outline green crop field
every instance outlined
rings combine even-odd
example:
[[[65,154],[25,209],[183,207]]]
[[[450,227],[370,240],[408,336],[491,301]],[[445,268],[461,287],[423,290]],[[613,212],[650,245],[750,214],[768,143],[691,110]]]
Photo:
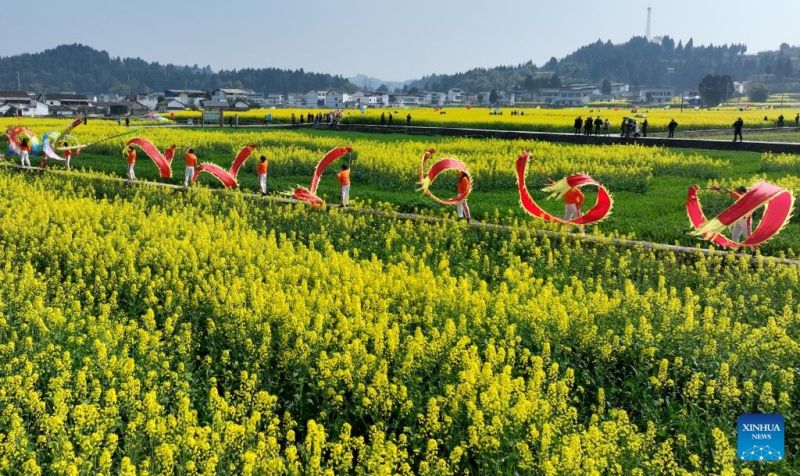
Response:
[[[315,164],[330,149],[348,144],[356,153],[347,159],[352,167],[353,181],[351,196],[354,204],[383,203],[397,211],[454,214],[453,208],[439,206],[417,191],[417,171],[422,153],[430,147],[437,149],[437,157],[454,156],[465,162],[473,173],[475,184],[469,202],[475,218],[500,223],[518,222],[540,227],[541,223],[526,215],[520,206],[513,166],[516,156],[528,148],[533,155],[528,171],[527,185],[537,200],[552,213],[563,214],[563,203],[546,199],[546,194],[540,191],[548,178],[556,180],[575,172],[587,172],[606,186],[615,198],[613,213],[608,219],[589,229],[605,234],[619,233],[633,238],[664,243],[705,246],[705,242],[689,234],[690,228],[684,207],[688,187],[693,184],[704,186],[721,183],[750,186],[759,180],[775,181],[795,191],[800,191],[800,183],[794,178],[800,171],[800,157],[792,159],[779,169],[763,166],[764,157],[756,153],[719,151],[696,151],[630,146],[557,145],[544,142],[426,137],[335,132],[323,130],[205,129],[143,128],[133,134],[148,138],[162,150],[174,143],[182,148],[194,147],[201,161],[212,161],[228,168],[239,148],[246,144],[257,144],[256,156],[265,155],[270,162],[269,187],[270,193],[285,193],[299,185],[307,185]],[[73,160],[74,168],[125,176],[126,166],[121,152],[127,136],[94,146]],[[761,247],[761,253],[776,255],[787,253],[792,256],[800,253],[800,227],[794,219],[778,236]],[[75,133],[86,143],[127,130],[110,123],[96,121],[76,129]],[[702,199],[708,216],[714,216],[731,203],[727,197],[715,192],[703,192]],[[240,188],[252,191],[257,189],[254,161],[250,160],[240,172]],[[140,179],[159,180],[157,170],[144,154],[140,152],[136,172]],[[320,188],[323,197],[335,203],[338,199],[338,185],[332,177],[334,166],[323,179]],[[454,176],[446,176],[433,186],[440,195],[455,194]],[[180,184],[183,178],[182,158],[178,155],[173,166],[173,178],[162,181]],[[220,187],[211,175],[201,175],[200,186]],[[33,122],[31,128],[43,130],[57,126],[50,123],[39,125]],[[587,189],[587,202],[594,200],[593,189]],[[58,162],[50,161],[50,167],[62,167]]]

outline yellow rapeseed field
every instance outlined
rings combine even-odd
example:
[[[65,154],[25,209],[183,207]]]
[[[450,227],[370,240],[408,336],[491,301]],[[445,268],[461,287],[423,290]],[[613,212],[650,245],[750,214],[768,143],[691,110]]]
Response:
[[[501,108],[502,115],[489,114],[494,110],[486,108],[446,107],[440,110],[429,108],[402,108],[368,109],[364,112],[351,109],[344,110],[343,123],[380,124],[380,117],[383,113],[387,122],[389,113],[393,116],[393,125],[406,125],[406,115],[412,115],[411,124],[419,126],[441,126],[557,132],[573,132],[574,119],[580,115],[583,119],[599,117],[610,120],[610,133],[619,135],[623,117],[633,117],[641,122],[647,117],[650,132],[663,133],[672,118],[679,124],[678,133],[689,130],[716,129],[732,129],[732,124],[739,117],[743,118],[746,128],[759,127],[774,127],[779,115],[783,115],[787,125],[793,124],[794,118],[800,109],[782,108],[757,108],[741,111],[734,108],[714,109],[697,109],[687,106],[681,111],[680,106],[670,106],[633,109],[625,107],[584,107],[549,109],[542,108],[536,109],[507,107]],[[329,112],[326,110],[297,108],[299,109],[257,109],[238,113],[241,122],[251,122],[263,123],[267,114],[271,114],[274,123],[290,123],[293,112],[297,118],[310,113]],[[175,118],[182,121],[191,118],[197,123],[202,113],[194,111],[175,112]],[[511,110],[522,111],[524,115],[511,115]],[[227,117],[236,116],[236,112],[226,112]]]
[[[125,142],[134,135],[147,138],[162,150],[175,143],[180,148],[193,147],[203,161],[209,157],[227,166],[244,144],[257,144],[256,155],[264,155],[268,158],[272,175],[306,175],[327,151],[338,146],[349,145],[355,150],[354,177],[364,183],[377,185],[390,190],[413,190],[417,178],[416,169],[421,155],[434,144],[437,149],[437,156],[456,156],[467,164],[476,180],[476,186],[485,190],[505,188],[512,194],[516,181],[513,165],[515,158],[524,150],[531,150],[533,157],[528,175],[532,183],[544,184],[547,178],[557,179],[577,171],[588,173],[613,189],[640,192],[646,191],[653,174],[709,178],[718,177],[728,164],[724,161],[697,154],[690,155],[674,153],[667,149],[624,145],[608,146],[560,145],[541,141],[455,138],[399,138],[395,140],[375,140],[368,136],[352,137],[333,135],[312,135],[302,131],[251,129],[201,129],[146,127],[148,123],[133,124],[131,128],[117,125],[114,121],[90,120],[88,125],[75,128],[74,133],[82,142],[90,144],[126,132],[133,134],[98,143],[90,148],[88,152],[120,157]],[[4,128],[11,124],[28,126],[40,135],[63,128],[69,121],[61,120],[0,118],[0,127]],[[254,171],[254,165],[249,163],[245,170]]]
[[[124,185],[77,175],[16,173],[4,168],[0,173],[0,469],[2,474],[542,474],[547,475],[756,474],[734,457],[736,416],[747,412],[783,413],[789,435],[795,434],[800,411],[798,384],[800,308],[792,292],[800,285],[799,267],[734,257],[678,256],[672,253],[538,237],[521,227],[505,233],[450,222],[421,223],[333,210],[327,213],[232,194],[214,195],[202,189],[185,192]],[[797,459],[769,466],[778,474],[795,474]],[[787,438],[789,455],[797,451],[797,439]]]

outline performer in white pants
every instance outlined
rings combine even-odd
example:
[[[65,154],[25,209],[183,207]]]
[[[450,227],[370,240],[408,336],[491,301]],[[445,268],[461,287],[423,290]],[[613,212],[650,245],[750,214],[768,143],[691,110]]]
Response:
[[[565,220],[569,221],[578,218],[580,215],[580,211],[579,213],[578,205],[574,203],[570,203],[565,205]]]
[[[458,219],[462,219],[466,218],[468,221],[471,220],[471,214],[468,205],[467,200],[464,200],[456,204],[456,208]]]
[[[31,166],[29,158],[30,149],[30,145],[29,141],[27,137],[22,139],[20,146],[20,159],[22,167],[29,167]]]
[[[740,242],[747,239],[752,232],[752,216],[746,216],[733,223],[731,227],[731,237],[733,241]],[[713,186],[712,189],[723,193],[727,192],[730,197],[736,202],[744,195],[747,193],[747,189],[742,186],[738,187],[734,190],[724,190],[717,186]]]
[[[67,142],[63,142],[63,147],[65,147],[64,155],[65,161],[65,169],[67,170],[71,170],[71,164],[70,166],[72,152],[71,151]]]
[[[733,224],[731,230],[732,240],[737,242],[741,242],[749,237],[752,232],[752,216],[747,216],[740,219]]]
[[[184,182],[184,186],[186,187],[190,186],[191,183],[194,175],[195,167],[191,166],[186,166],[185,169]]]
[[[564,193],[565,209],[565,220],[570,221],[579,218],[581,215],[581,207],[584,201],[585,197],[578,187],[569,187],[571,188]],[[578,225],[579,231],[584,234],[584,225]]]
[[[136,160],[136,156],[137,154],[135,149],[132,145],[127,148],[127,162],[128,166],[127,170],[128,180],[136,180],[135,172],[134,172]]]
[[[464,172],[460,172],[457,187],[457,192],[459,196],[466,196],[469,192],[471,185],[469,176]],[[456,204],[457,217],[460,219],[466,219],[468,223],[471,219],[471,215],[466,198]]]
[[[257,176],[258,174],[259,187],[262,195],[267,195],[267,181],[268,165],[266,157],[262,155],[256,168]]]
[[[341,186],[340,207],[344,207],[349,206],[350,177],[350,171],[348,165],[344,164],[341,167],[341,171],[337,175],[337,180]]]
[[[197,158],[192,148],[188,148],[184,154],[185,161],[185,165],[184,186],[189,187],[192,181],[194,175],[195,167],[197,163]]]

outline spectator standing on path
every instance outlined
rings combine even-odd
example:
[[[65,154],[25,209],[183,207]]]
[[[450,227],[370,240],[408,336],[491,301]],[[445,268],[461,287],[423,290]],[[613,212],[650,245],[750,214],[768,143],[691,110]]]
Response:
[[[798,113],[795,118],[795,125],[796,127],[800,127],[800,113]]]
[[[385,112],[382,112],[380,117],[380,121],[381,125],[385,125],[386,123],[386,121]]]
[[[785,122],[783,114],[782,114],[778,116],[777,126],[780,127],[784,127]]]
[[[410,113],[408,113],[406,117],[406,122],[407,126],[410,126],[411,124],[411,118],[412,120]]]
[[[642,134],[642,137],[647,137],[647,131],[649,124],[648,119],[647,121],[646,117],[642,124],[641,130]]]
[[[584,123],[584,135],[591,135],[593,127],[593,119],[590,115]]]
[[[594,128],[595,126],[594,135],[599,136],[600,134],[601,128],[603,125],[603,120],[598,116],[597,116],[594,122]]]
[[[388,125],[392,125],[393,121],[393,117],[392,113],[389,113],[388,118]]]
[[[185,163],[184,187],[189,187],[189,186],[193,180],[194,173],[197,162],[197,158],[192,148],[188,148],[184,153]]]
[[[733,142],[735,143],[738,136],[739,142],[743,141],[742,135],[742,131],[744,123],[742,118],[740,116],[733,124],[734,131],[734,135]]]
[[[577,135],[581,133],[582,128],[583,124],[583,120],[581,116],[578,116],[574,121],[575,135]]]
[[[668,138],[674,138],[674,134],[677,127],[678,127],[678,123],[673,119],[672,118],[670,122],[668,125]]]
[[[293,126],[296,125],[297,121],[297,119],[295,114],[294,111],[291,115],[291,123]]]
[[[603,132],[605,136],[609,136],[610,134],[610,122],[608,118],[606,118],[603,125]]]
[[[130,118],[131,117],[127,116],[125,118],[125,123],[126,127],[129,127],[130,125]]]

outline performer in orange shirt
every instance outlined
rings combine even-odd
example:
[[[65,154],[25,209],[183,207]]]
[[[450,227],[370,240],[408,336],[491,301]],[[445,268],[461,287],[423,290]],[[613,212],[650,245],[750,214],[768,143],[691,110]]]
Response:
[[[256,168],[260,188],[262,196],[267,194],[267,181],[268,165],[266,157],[262,155]]]
[[[457,187],[457,192],[459,196],[465,194],[469,191],[470,185],[470,180],[468,175],[464,172],[460,172]],[[457,215],[459,219],[465,218],[468,223],[471,219],[471,215],[466,198],[460,202],[456,204]]]
[[[584,200],[584,194],[576,187],[572,187],[564,194],[565,208],[565,220],[572,220],[578,218],[581,214],[580,210]]]
[[[136,161],[136,156],[137,154],[135,149],[132,145],[128,147],[127,153],[128,175],[129,180],[136,180],[134,169]]]
[[[341,187],[340,208],[343,207],[349,206],[350,177],[350,172],[349,168],[345,163],[341,167],[341,171],[337,175],[337,180]]]
[[[565,220],[572,220],[581,216],[581,207],[584,201],[584,195],[578,187],[572,187],[564,194],[565,208]],[[584,233],[584,225],[578,225],[581,233]]]
[[[185,161],[185,165],[184,186],[188,188],[193,179],[196,163],[197,165],[197,158],[192,148],[190,148],[185,151],[184,155]]]

